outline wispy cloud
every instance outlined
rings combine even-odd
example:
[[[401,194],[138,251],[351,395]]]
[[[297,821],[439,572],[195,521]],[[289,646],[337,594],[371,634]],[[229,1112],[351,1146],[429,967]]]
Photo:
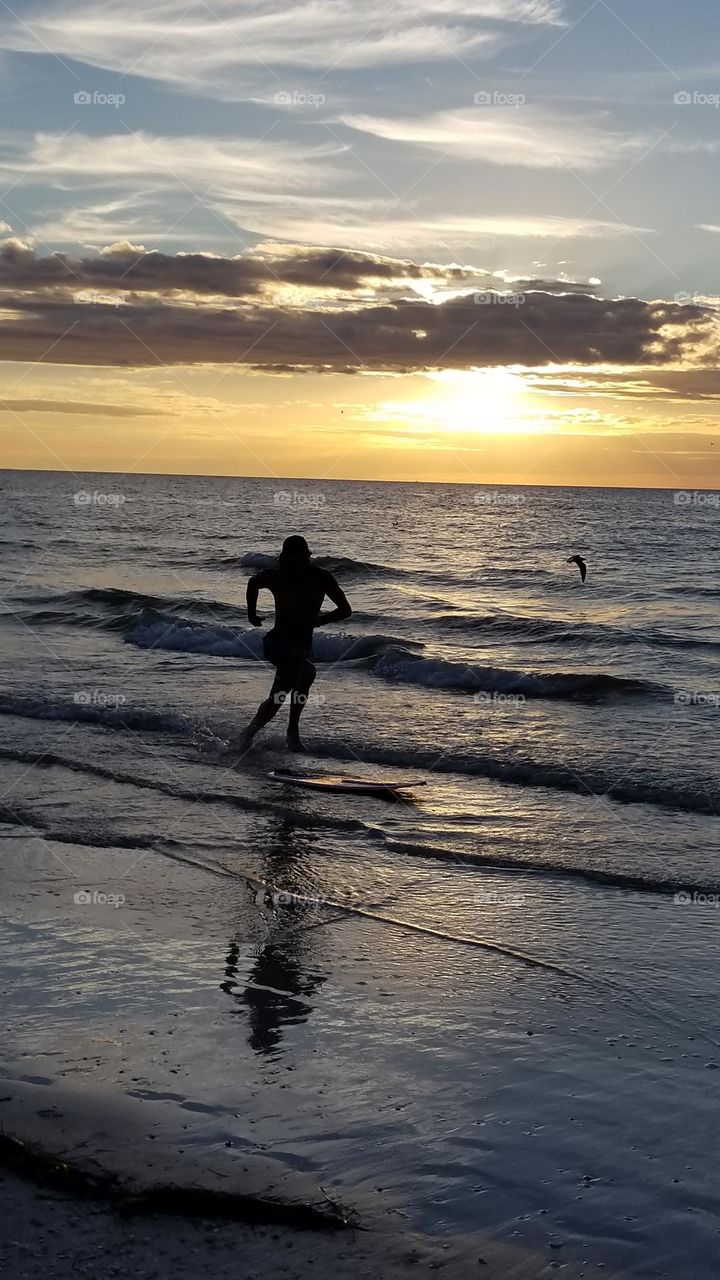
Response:
[[[33,137],[9,136],[0,139],[0,171],[25,182],[36,182],[39,171],[47,182],[57,178],[79,188],[104,182],[127,186],[134,194],[143,180],[158,185],[203,193],[210,190],[237,195],[247,192],[299,191],[333,176],[324,163],[344,149],[333,140],[302,146],[265,137],[260,145],[257,139],[192,135],[155,135],[142,130],[111,134],[89,135],[74,131],[70,133],[37,133]]]
[[[720,371],[713,368],[682,368],[657,371],[647,370],[640,376],[637,371],[621,371],[617,369],[585,371],[557,370],[525,374],[528,388],[562,398],[599,399],[605,401],[639,401],[651,406],[661,401],[689,403],[720,400]]]
[[[0,27],[4,47],[29,53],[48,53],[121,73],[140,75],[223,99],[241,99],[248,94],[248,77],[240,77],[239,71],[250,71],[256,83],[291,67],[322,73],[332,68],[357,69],[445,60],[499,47],[513,25],[555,24],[563,20],[560,0],[414,0],[413,5],[388,6],[384,0],[365,0],[362,5],[346,0],[214,0],[213,6],[195,5],[186,10],[174,0],[113,0],[103,4],[53,6],[47,3],[20,21],[6,6]]]
[[[198,218],[224,219],[223,209],[256,208],[293,197],[309,204],[323,192],[336,188],[340,179],[333,162],[345,148],[330,138],[303,144],[273,139],[154,134],[141,130],[91,136],[79,132],[0,135],[0,174],[14,191],[37,187],[39,175],[47,188],[43,218],[32,221],[32,232],[41,242],[97,245],[124,238],[179,242],[206,234],[197,227]],[[223,220],[222,231],[226,241],[240,221],[234,216],[230,225]],[[78,192],[82,201],[74,206],[68,202]],[[188,215],[191,220],[178,232],[179,223]]]
[[[91,136],[79,133],[0,136],[0,171],[18,189],[35,185],[39,169],[45,181],[60,191],[57,211],[29,223],[32,234],[43,244],[78,244],[97,247],[120,239],[153,245],[165,243],[227,243],[239,230],[248,239],[290,240],[393,255],[431,252],[433,244],[448,253],[500,239],[604,239],[649,234],[649,229],[606,218],[518,212],[514,207],[484,215],[463,215],[442,209],[441,193],[414,205],[410,196],[401,202],[385,189],[371,198],[358,186],[358,175],[347,166],[348,150],[332,137],[321,143],[300,145],[266,136],[258,146],[248,139],[156,135],[140,131]],[[79,192],[82,203],[68,203]]]
[[[539,106],[525,104],[518,107],[482,105],[438,112],[430,115],[396,118],[354,114],[343,116],[343,122],[349,127],[385,140],[422,147],[449,156],[459,156],[496,165],[513,165],[536,169],[598,169],[640,153],[650,145],[645,135],[623,133],[607,127],[605,116],[596,114],[584,117],[559,115]]]
[[[327,209],[322,200],[317,202],[314,210],[288,199],[280,206],[251,207],[246,204],[222,206],[223,215],[248,229],[275,237],[337,244],[344,248],[408,254],[428,252],[432,244],[452,252],[472,246],[482,247],[495,240],[549,240],[555,242],[575,239],[600,240],[651,234],[651,229],[633,226],[622,222],[584,217],[520,214],[513,212],[482,216],[419,212],[417,217],[401,216],[387,204],[380,204],[372,211],[363,208]]]
[[[15,414],[29,413],[38,414],[60,414],[120,417],[154,416],[166,414],[170,411],[154,405],[139,407],[109,403],[66,400],[62,401],[43,399],[1,399],[0,404],[0,413],[9,412]]]

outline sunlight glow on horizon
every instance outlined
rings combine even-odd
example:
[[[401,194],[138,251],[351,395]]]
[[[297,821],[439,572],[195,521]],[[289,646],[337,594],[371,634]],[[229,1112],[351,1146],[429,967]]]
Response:
[[[406,423],[409,435],[423,434],[443,444],[443,437],[454,434],[488,436],[555,434],[558,429],[557,425],[542,418],[528,416],[529,410],[525,403],[530,395],[522,376],[503,367],[475,370],[442,370],[425,375],[433,385],[429,393],[412,400],[381,400],[368,416],[377,422],[388,421],[396,427]]]

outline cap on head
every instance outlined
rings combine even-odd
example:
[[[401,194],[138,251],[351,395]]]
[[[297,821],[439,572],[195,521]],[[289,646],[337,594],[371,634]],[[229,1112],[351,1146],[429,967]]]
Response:
[[[310,549],[305,538],[299,535],[292,535],[284,540],[279,559],[280,564],[285,565],[305,561],[309,561],[311,557]]]

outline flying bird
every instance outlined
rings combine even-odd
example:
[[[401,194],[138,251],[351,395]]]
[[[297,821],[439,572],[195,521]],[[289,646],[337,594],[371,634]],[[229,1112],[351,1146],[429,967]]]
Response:
[[[581,580],[584,584],[587,572],[587,567],[586,563],[580,555],[573,555],[567,559],[566,563],[575,563],[579,569],[581,577]]]

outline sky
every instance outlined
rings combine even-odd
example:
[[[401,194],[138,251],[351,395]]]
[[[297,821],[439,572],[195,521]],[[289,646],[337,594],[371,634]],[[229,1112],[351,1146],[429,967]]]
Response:
[[[530,484],[719,487],[720,115],[720,15],[713,0],[366,0],[122,0],[19,0],[0,6],[0,466],[49,469]]]

